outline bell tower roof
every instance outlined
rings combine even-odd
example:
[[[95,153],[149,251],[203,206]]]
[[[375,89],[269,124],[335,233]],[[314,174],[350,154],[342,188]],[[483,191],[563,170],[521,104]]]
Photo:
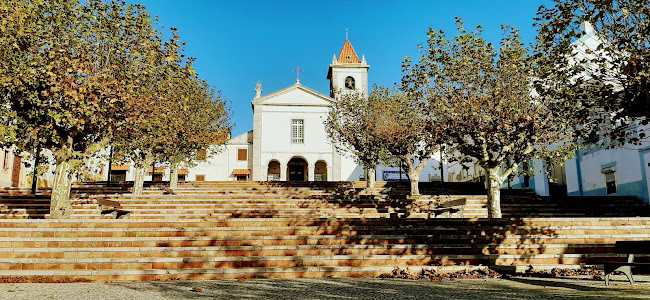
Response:
[[[334,55],[328,69],[327,78],[330,82],[330,97],[337,99],[341,93],[346,93],[355,92],[366,97],[368,91],[367,86],[368,85],[367,72],[369,67],[364,56],[360,59],[347,37],[347,29],[346,32],[346,38],[341,49],[338,58]]]
[[[361,63],[361,62],[350,42],[347,38],[342,47],[337,60],[338,63]]]

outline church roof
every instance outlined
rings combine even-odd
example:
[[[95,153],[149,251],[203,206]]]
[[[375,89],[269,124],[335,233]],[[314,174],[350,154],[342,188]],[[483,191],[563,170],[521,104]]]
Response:
[[[326,95],[300,84],[297,82],[292,85],[266,95],[256,98],[250,102],[254,105],[260,104],[269,105],[294,105],[298,104],[302,106],[319,106],[324,105],[329,106],[334,99]],[[310,97],[299,96],[297,99],[295,95],[288,98],[283,97],[295,92],[305,95],[309,95]]]
[[[361,63],[357,55],[348,39],[346,39],[342,47],[337,60],[338,63]]]

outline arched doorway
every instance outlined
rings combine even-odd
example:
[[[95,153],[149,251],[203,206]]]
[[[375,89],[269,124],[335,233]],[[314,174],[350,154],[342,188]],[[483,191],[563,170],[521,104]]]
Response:
[[[267,178],[268,181],[276,181],[280,180],[280,172],[281,174],[280,167],[280,163],[276,160],[271,160],[268,165]]]
[[[316,162],[314,172],[314,181],[327,181],[327,163],[324,161],[320,160]]]
[[[307,162],[302,158],[298,157],[294,157],[287,163],[287,181],[306,181],[307,171]]]

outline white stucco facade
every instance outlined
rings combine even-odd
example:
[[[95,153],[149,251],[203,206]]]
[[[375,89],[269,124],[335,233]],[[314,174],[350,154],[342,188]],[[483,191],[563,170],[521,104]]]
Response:
[[[267,180],[271,178],[284,181],[289,179],[289,163],[292,159],[301,160],[305,163],[306,167],[303,171],[304,180],[315,181],[316,167],[316,162],[322,162],[318,165],[326,169],[318,170],[320,175],[325,171],[326,180],[338,180],[347,179],[349,174],[343,174],[341,166],[342,161],[340,155],[328,140],[323,123],[328,113],[332,98],[302,85],[298,81],[291,86],[264,96],[252,100],[254,118],[253,133],[252,180]],[[300,124],[301,138],[294,138],[294,122]],[[278,162],[280,170],[274,169],[272,162]],[[268,175],[279,174],[279,178],[271,176]]]

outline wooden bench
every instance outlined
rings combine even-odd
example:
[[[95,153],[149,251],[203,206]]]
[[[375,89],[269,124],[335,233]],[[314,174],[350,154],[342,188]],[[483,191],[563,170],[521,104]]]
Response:
[[[130,212],[123,209],[119,201],[110,199],[105,199],[99,198],[101,199],[97,199],[102,215],[112,215],[115,219],[119,219],[123,216],[128,215]]]
[[[447,217],[451,217],[451,213],[458,213],[461,218],[463,217],[463,213],[464,207],[467,201],[468,200],[465,198],[450,200],[441,203],[436,207],[431,210],[435,217],[444,213],[447,213]]]
[[[164,186],[160,186],[160,188],[164,191],[163,194],[167,194],[176,195],[176,193],[170,188],[163,185]]]
[[[600,262],[604,265],[605,281],[606,285],[609,285],[609,276],[614,272],[619,271],[625,274],[631,284],[634,284],[633,275],[633,270],[635,273],[650,274],[650,262],[634,262],[634,254],[650,254],[650,241],[617,241],[615,244],[615,252],[618,253],[627,254],[627,262]]]

